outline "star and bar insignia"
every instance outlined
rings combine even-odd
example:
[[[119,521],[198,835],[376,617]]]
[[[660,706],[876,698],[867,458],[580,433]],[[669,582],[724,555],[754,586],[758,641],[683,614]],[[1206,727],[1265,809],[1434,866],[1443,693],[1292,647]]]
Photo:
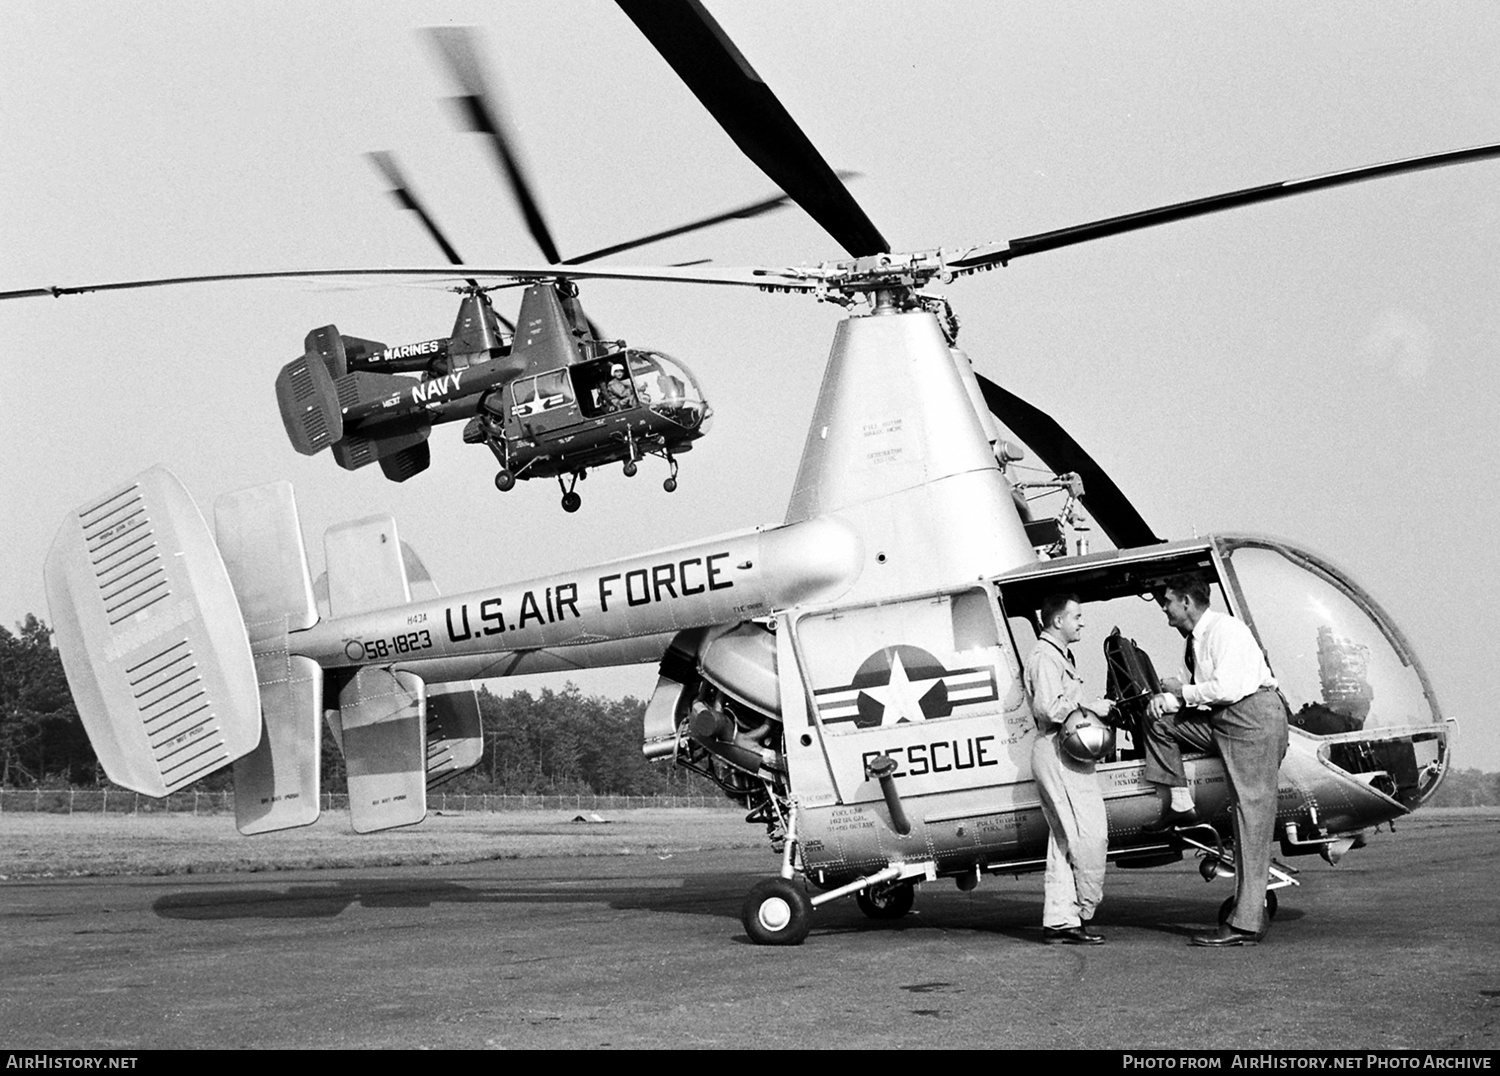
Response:
[[[916,646],[898,645],[883,648],[865,659],[848,685],[813,691],[819,719],[826,725],[850,723],[857,728],[873,728],[948,717],[955,707],[997,700],[998,692],[993,666],[983,665],[949,670],[932,654]]]

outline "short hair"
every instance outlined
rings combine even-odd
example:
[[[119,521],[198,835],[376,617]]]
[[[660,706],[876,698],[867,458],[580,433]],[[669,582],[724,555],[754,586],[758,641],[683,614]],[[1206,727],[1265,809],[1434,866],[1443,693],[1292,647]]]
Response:
[[[1206,608],[1211,604],[1211,593],[1210,584],[1203,577],[1194,575],[1179,575],[1165,579],[1156,592],[1156,598],[1159,603],[1165,601],[1167,591],[1171,591],[1187,598],[1196,605]]]
[[[1042,602],[1039,608],[1038,613],[1043,629],[1049,628],[1054,618],[1064,612],[1068,604],[1079,600],[1075,593],[1057,593],[1048,596]]]

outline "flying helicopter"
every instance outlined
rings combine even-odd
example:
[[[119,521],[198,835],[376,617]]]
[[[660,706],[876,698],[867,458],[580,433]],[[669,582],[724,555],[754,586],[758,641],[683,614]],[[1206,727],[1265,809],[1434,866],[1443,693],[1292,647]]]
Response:
[[[1500,155],[1493,146],[1243,191],[986,247],[895,256],[848,196],[819,183],[827,167],[793,146],[798,130],[699,5],[623,5],[662,53],[744,94],[715,112],[727,129],[752,119],[782,134],[759,149],[852,258],[807,269],[758,270],[735,282],[814,295],[858,308],[839,328],[783,524],[449,598],[391,602],[412,583],[389,519],[354,527],[328,566],[339,596],[325,616],[312,603],[293,500],[285,485],[222,497],[211,536],[174,480],[154,471],[93,501],[65,523],[47,574],[54,618],[74,689],[112,779],[160,795],[232,761],[246,794],[238,822],[248,833],[316,819],[316,777],[306,777],[324,703],[335,701],[345,728],[382,729],[385,753],[346,740],[356,829],[419,821],[424,777],[416,734],[431,712],[431,685],[517,672],[659,660],[659,684],[647,710],[646,751],[706,773],[768,829],[783,870],[746,899],[745,930],[759,943],[801,942],[819,905],[853,893],[873,918],[895,918],[911,907],[916,883],[948,876],[965,889],[990,876],[1040,868],[1045,831],[1026,762],[1031,729],[1016,675],[1042,593],[1070,588],[1159,655],[1138,599],[1164,578],[1189,572],[1213,583],[1216,604],[1251,622],[1303,720],[1282,771],[1282,853],[1341,857],[1379,823],[1408,814],[1432,794],[1446,769],[1453,723],[1442,720],[1428,679],[1388,616],[1336,567],[1288,542],[1230,534],[1163,544],[1082,449],[1044,414],[975,373],[952,339],[952,323],[925,285],[1075,242],[1375,176]],[[1082,502],[1119,551],[1039,561],[997,457],[990,407],[1051,466],[1082,475]],[[1132,867],[1179,857],[1183,849],[1143,830],[1156,808],[1133,759],[1104,763],[1115,862]],[[1223,827],[1222,766],[1206,755],[1190,763],[1200,808]],[[132,551],[149,520],[157,545],[183,554],[162,560],[168,594],[149,581],[158,569]],[[1207,875],[1223,873],[1222,847],[1203,842]],[[213,701],[180,715],[175,698],[199,690]],[[197,670],[180,671],[184,651],[198,655]]]
[[[669,493],[677,489],[677,458],[711,427],[712,410],[687,365],[659,351],[630,347],[622,340],[604,338],[579,304],[577,285],[562,274],[528,282],[517,316],[521,329],[495,312],[488,289],[472,278],[457,289],[462,297],[451,336],[394,346],[341,334],[333,324],[308,332],[303,355],[285,366],[275,381],[278,405],[292,447],[309,456],[329,447],[338,465],[350,471],[378,461],[385,477],[401,483],[430,466],[429,434],[436,423],[465,421],[464,442],[488,446],[500,466],[494,485],[504,493],[526,478],[557,478],[568,513],[581,507],[575,484],[591,469],[622,461],[625,476],[634,476],[644,455],[661,456],[671,469],[662,486]],[[497,95],[487,86],[473,33],[464,27],[440,27],[427,31],[463,93],[452,100],[472,132],[485,135],[536,244],[550,265],[576,265],[733,219],[747,219],[787,204],[784,194],[767,198],[670,229],[566,259],[561,256],[524,170]],[[412,211],[451,264],[464,262],[389,152],[369,154],[400,207]]]

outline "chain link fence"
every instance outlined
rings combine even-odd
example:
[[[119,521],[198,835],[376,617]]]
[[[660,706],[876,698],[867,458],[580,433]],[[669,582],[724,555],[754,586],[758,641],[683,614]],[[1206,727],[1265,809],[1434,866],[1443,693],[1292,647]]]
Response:
[[[159,799],[124,790],[62,789],[13,790],[0,788],[0,813],[97,813],[146,814],[176,813],[202,815],[234,812],[233,792],[182,791]],[[449,793],[439,791],[428,794],[428,812],[495,812],[533,810],[613,811],[644,808],[735,808],[722,796],[518,795]],[[348,794],[324,793],[321,798],[322,811],[347,809]]]

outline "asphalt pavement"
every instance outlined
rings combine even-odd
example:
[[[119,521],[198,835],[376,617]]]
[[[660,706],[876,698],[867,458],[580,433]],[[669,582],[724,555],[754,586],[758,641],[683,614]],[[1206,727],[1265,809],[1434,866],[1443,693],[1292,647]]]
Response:
[[[868,921],[848,899],[820,908],[807,943],[795,948],[755,947],[739,925],[740,904],[753,883],[775,872],[775,856],[744,850],[611,857],[514,859],[464,866],[0,882],[0,1049],[334,1048],[1061,1048],[1494,1050],[1500,1042],[1499,819],[1418,816],[1331,867],[1315,857],[1297,858],[1299,887],[1281,892],[1275,927],[1261,947],[1216,951],[1189,947],[1187,938],[1211,924],[1230,884],[1203,882],[1192,861],[1150,870],[1110,870],[1098,924],[1108,944],[1089,948],[1040,944],[1041,876],[989,879],[967,894],[945,881],[921,887],[914,913],[894,924]]]

